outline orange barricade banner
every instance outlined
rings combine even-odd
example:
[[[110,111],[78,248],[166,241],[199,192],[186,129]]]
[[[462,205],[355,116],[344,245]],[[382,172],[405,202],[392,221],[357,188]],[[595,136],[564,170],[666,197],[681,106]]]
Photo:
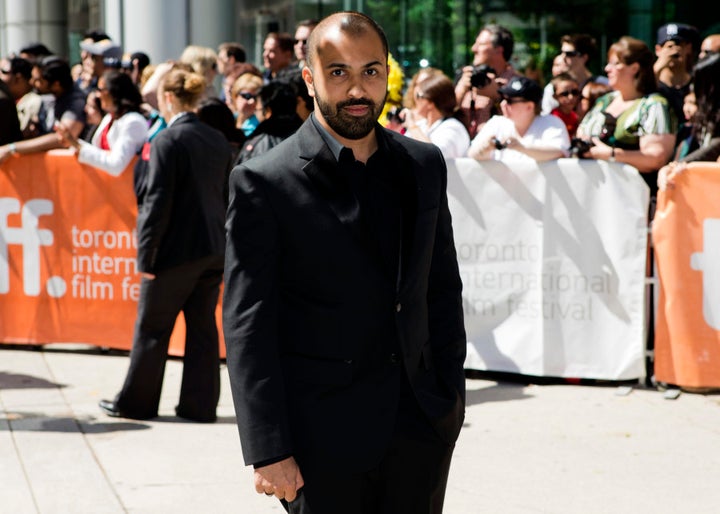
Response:
[[[0,166],[0,343],[41,344],[59,342],[84,343],[118,349],[130,349],[139,292],[139,277],[136,266],[136,201],[133,188],[132,163],[118,178],[80,163],[68,150],[10,158]],[[180,315],[171,342],[170,354],[182,355],[184,344],[184,323]],[[224,346],[221,341],[221,353],[224,357]]]
[[[720,387],[720,201],[720,163],[690,163],[688,169],[678,177],[676,188],[659,193],[657,210],[653,225],[653,238],[660,285],[655,344],[655,374],[658,381],[689,387]]]

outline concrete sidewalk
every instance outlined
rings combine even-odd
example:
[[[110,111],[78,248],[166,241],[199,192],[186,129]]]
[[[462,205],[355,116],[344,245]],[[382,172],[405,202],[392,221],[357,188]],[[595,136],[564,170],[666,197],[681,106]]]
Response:
[[[720,513],[720,396],[683,394],[675,401],[665,400],[660,392],[637,386],[626,396],[619,395],[616,387],[554,385],[537,386],[468,379],[468,418],[455,452],[446,499],[445,514],[538,514],[591,513],[706,514]],[[217,424],[193,424],[173,416],[179,387],[181,361],[169,361],[158,420],[136,421],[105,417],[96,406],[100,398],[112,398],[123,380],[129,360],[125,354],[105,354],[87,347],[51,345],[40,351],[0,345],[0,514],[223,513],[259,514],[284,512],[277,501],[254,493],[251,470],[243,466],[225,368]]]

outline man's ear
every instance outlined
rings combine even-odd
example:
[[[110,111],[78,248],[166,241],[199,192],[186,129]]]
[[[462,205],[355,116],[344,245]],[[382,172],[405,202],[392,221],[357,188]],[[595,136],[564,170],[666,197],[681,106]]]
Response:
[[[307,87],[309,96],[315,97],[314,85],[313,76],[312,72],[308,66],[304,66],[301,73]]]

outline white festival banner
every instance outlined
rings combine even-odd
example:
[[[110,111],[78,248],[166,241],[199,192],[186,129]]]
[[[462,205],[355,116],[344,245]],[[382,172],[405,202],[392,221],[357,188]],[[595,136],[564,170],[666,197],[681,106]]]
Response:
[[[538,164],[506,164],[490,161],[481,164],[471,159],[448,160],[448,194],[463,289],[463,302],[468,341],[467,369],[499,371],[537,376],[624,380],[644,377],[645,277],[649,189],[634,167],[601,161],[564,159]]]

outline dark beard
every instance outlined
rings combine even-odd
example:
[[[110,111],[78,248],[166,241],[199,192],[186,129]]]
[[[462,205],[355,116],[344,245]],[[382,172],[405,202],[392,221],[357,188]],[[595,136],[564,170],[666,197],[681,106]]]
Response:
[[[356,140],[361,139],[371,133],[376,124],[384,103],[384,99],[380,105],[375,104],[369,99],[362,99],[348,100],[337,103],[334,107],[320,98],[316,96],[318,107],[324,118],[330,127],[341,137],[352,140]],[[353,105],[368,105],[370,108],[366,116],[360,117],[352,116],[346,113],[342,108]]]

